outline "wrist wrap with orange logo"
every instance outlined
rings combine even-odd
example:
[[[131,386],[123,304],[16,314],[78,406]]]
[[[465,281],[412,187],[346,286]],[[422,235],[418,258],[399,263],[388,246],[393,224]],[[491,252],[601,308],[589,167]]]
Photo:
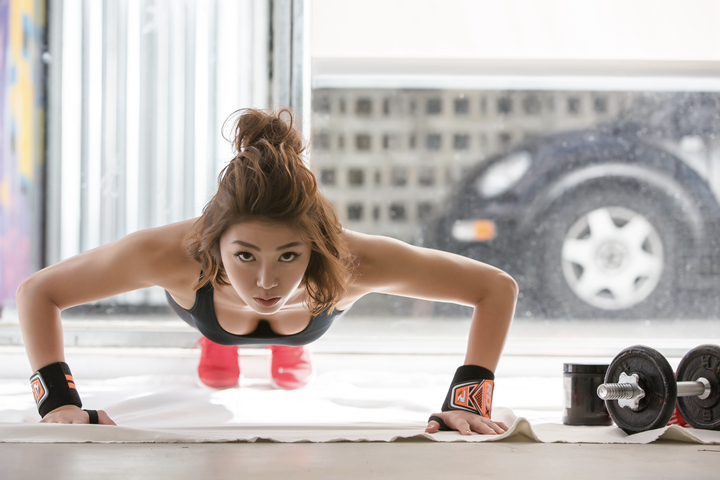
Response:
[[[43,417],[52,410],[64,405],[75,405],[81,408],[82,404],[73,379],[69,366],[63,362],[57,362],[43,367],[33,374],[30,380],[31,386],[36,402],[39,413]]]
[[[452,410],[464,410],[491,419],[493,389],[494,383],[494,374],[486,368],[474,365],[463,365],[457,369],[449,390],[441,409],[444,412]],[[439,422],[442,430],[450,430],[439,417],[433,416],[429,419]]]

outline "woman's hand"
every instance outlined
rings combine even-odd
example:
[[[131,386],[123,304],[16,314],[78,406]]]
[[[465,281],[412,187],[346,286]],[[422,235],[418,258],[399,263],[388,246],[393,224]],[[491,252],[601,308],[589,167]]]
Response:
[[[40,422],[41,423],[81,424],[90,424],[89,414],[78,407],[74,405],[66,405],[57,408],[48,413]],[[109,425],[117,425],[114,421],[110,419],[104,410],[98,410],[98,424]]]
[[[471,435],[473,431],[480,434],[493,435],[501,434],[506,432],[509,428],[502,422],[495,422],[489,419],[473,413],[459,410],[452,410],[441,413],[434,413],[433,416],[440,417],[447,426],[463,435]],[[434,420],[430,420],[424,433],[436,433],[440,428],[440,424]]]

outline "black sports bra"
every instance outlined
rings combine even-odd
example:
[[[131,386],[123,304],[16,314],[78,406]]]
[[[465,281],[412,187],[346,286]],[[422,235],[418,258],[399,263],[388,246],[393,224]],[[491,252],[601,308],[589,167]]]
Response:
[[[326,310],[317,315],[312,316],[307,327],[300,332],[290,335],[280,335],[274,332],[267,320],[261,319],[253,332],[245,335],[237,335],[226,331],[219,324],[214,307],[213,288],[211,281],[196,291],[195,303],[189,311],[182,307],[166,292],[168,302],[173,310],[184,320],[192,326],[196,328],[207,338],[213,342],[224,345],[278,345],[297,346],[309,344],[322,336],[331,326],[335,318],[341,316],[345,311],[334,310],[332,314],[328,314]]]

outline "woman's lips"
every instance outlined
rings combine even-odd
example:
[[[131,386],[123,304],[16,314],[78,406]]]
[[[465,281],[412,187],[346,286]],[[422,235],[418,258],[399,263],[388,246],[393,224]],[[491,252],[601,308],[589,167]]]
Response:
[[[275,305],[280,299],[280,297],[272,297],[268,298],[260,297],[254,297],[254,300],[260,305],[264,307],[271,307]]]

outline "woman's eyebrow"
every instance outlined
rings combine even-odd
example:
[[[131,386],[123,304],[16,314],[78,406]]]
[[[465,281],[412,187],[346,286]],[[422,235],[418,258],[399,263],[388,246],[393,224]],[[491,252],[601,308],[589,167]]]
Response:
[[[235,240],[230,244],[238,244],[247,248],[253,249],[257,251],[262,251],[259,247],[249,243],[239,240]],[[302,242],[296,241],[277,247],[276,251],[282,250],[293,247],[302,245]]]

